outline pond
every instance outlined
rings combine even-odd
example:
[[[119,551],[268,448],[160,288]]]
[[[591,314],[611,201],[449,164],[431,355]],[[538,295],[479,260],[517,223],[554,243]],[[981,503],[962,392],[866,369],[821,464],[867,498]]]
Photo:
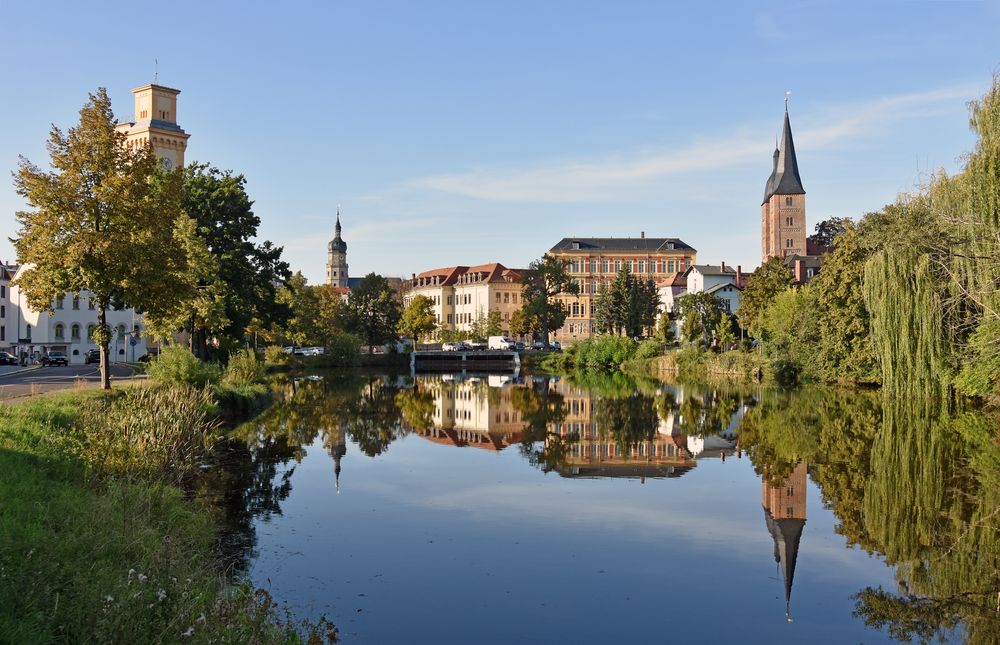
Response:
[[[227,520],[223,548],[235,567],[300,617],[329,616],[347,643],[610,643],[650,639],[689,642],[881,642],[942,637],[949,642],[1000,643],[1000,521],[1000,459],[994,422],[978,412],[943,412],[930,406],[883,402],[879,395],[812,388],[795,391],[633,381],[627,377],[569,378],[441,375],[426,377],[326,375],[290,380],[269,412],[236,430],[223,467],[205,477],[203,496],[220,501]]]

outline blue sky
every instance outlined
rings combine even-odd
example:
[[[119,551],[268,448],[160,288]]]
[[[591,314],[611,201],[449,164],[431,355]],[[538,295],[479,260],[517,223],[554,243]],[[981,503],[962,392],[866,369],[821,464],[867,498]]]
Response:
[[[337,203],[341,206],[351,274],[407,275],[435,266],[497,261],[523,267],[565,236],[676,236],[697,248],[700,263],[759,264],[759,208],[786,90],[793,91],[790,106],[810,225],[828,216],[861,216],[913,188],[935,167],[955,171],[972,144],[965,104],[985,92],[1000,64],[1000,7],[997,2],[541,2],[171,2],[166,4],[36,3],[0,1],[0,169],[13,171],[20,153],[41,164],[49,125],[72,125],[89,91],[106,86],[120,115],[132,115],[130,88],[150,82],[158,58],[160,83],[181,89],[178,121],[191,135],[186,157],[244,173],[261,222],[260,235],[285,247],[287,260],[313,282],[321,281]],[[7,179],[0,184],[0,259],[13,259],[14,213],[24,206]]]

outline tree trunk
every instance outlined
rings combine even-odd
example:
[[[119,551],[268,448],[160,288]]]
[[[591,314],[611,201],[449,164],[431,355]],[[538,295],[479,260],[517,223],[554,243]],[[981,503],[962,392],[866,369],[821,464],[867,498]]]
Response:
[[[98,318],[102,341],[100,345],[100,371],[101,385],[102,389],[108,390],[111,388],[110,381],[109,356],[108,355],[109,343],[108,336],[104,333],[107,329],[106,320],[106,309],[103,305],[99,307]]]

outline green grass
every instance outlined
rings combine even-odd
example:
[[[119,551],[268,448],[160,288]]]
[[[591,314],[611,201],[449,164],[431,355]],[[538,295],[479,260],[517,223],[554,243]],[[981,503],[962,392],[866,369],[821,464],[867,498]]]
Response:
[[[60,642],[262,642],[300,642],[302,629],[316,636],[332,627],[327,624],[304,626],[281,621],[269,597],[245,585],[232,588],[226,582],[225,573],[217,568],[214,544],[215,527],[209,516],[184,499],[179,488],[128,474],[99,478],[76,456],[81,410],[112,393],[76,392],[45,397],[16,406],[0,406],[0,599],[0,641],[25,644]]]

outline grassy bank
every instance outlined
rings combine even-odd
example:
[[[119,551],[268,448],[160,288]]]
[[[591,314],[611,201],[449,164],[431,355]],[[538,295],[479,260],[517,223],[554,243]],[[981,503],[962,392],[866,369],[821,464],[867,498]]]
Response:
[[[218,568],[214,546],[216,528],[209,516],[187,500],[175,483],[191,476],[218,426],[210,419],[209,391],[177,390],[170,394],[157,393],[165,388],[137,388],[112,392],[75,392],[43,397],[15,406],[0,406],[0,599],[0,635],[10,643],[81,642],[289,643],[328,635],[329,625],[297,625],[281,617],[267,594],[245,585],[230,586],[226,572]]]
[[[795,374],[787,374],[787,369],[755,353],[736,350],[720,353],[716,353],[695,348],[671,349],[664,354],[651,358],[629,360],[621,369],[632,374],[659,377],[669,375],[675,375],[690,379],[701,380],[711,377],[721,377],[749,381],[763,381],[784,382],[791,376],[793,382]]]

